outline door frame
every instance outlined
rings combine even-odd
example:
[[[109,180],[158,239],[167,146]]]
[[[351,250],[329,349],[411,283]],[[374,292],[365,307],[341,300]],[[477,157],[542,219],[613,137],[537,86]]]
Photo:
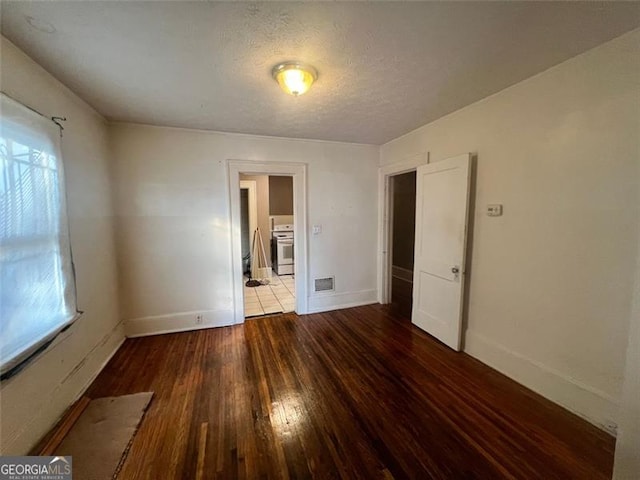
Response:
[[[378,253],[378,302],[385,305],[391,301],[392,249],[393,195],[391,177],[412,171],[416,171],[418,167],[429,163],[429,152],[425,151],[408,157],[400,162],[378,168],[378,197],[379,201],[378,210]]]
[[[234,324],[244,323],[244,291],[242,265],[240,202],[240,174],[259,175],[293,176],[294,231],[294,254],[296,298],[296,313],[305,315],[308,311],[308,249],[307,226],[307,163],[289,163],[256,161],[229,159],[227,164],[230,210],[230,231]]]

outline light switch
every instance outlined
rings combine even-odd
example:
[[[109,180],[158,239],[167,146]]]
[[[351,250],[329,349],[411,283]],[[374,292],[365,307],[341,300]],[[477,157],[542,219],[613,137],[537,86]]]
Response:
[[[313,225],[312,230],[313,235],[317,235],[322,233],[322,225]]]
[[[503,213],[503,205],[501,204],[491,204],[487,205],[487,215],[490,216],[501,216]]]

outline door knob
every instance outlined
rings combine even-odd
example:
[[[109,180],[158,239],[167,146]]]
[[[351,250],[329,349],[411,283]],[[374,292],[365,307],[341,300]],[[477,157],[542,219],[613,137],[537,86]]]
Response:
[[[454,274],[458,274],[459,272],[459,268],[456,266],[455,266],[451,268],[451,272]]]

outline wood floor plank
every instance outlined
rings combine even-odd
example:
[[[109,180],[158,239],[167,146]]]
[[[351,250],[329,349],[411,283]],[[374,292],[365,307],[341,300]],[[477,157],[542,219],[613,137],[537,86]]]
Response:
[[[247,320],[244,325],[127,340],[85,394],[91,398],[153,390],[156,395],[137,433],[119,479],[252,479],[257,478],[392,479],[605,479],[611,476],[614,441],[609,435],[463,353],[455,353],[415,327],[392,308],[376,305],[305,316],[294,313]]]
[[[204,467],[206,452],[207,441],[208,427],[208,422],[201,423],[198,451],[197,466],[195,478],[196,480],[200,480],[204,479]]]

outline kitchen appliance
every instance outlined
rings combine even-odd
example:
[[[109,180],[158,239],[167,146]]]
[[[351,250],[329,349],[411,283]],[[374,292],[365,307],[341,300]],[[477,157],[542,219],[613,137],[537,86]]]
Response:
[[[272,265],[275,272],[279,275],[294,274],[294,239],[293,224],[281,224],[273,226],[272,235]]]

